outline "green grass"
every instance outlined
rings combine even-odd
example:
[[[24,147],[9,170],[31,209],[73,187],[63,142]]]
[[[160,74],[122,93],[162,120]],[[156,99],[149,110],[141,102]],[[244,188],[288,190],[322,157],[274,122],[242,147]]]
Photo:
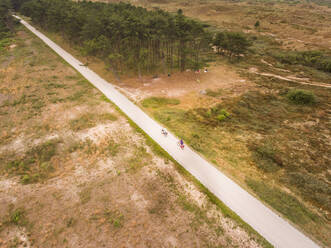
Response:
[[[251,144],[250,146],[250,150],[254,153],[252,154],[253,160],[257,165],[257,166],[265,172],[269,173],[276,172],[281,169],[282,165],[282,161],[279,156],[279,152],[276,149],[271,140],[263,140],[265,141],[258,144]]]
[[[25,213],[24,209],[20,208],[16,209],[10,213],[10,223],[20,226],[22,226],[26,225]]]
[[[104,213],[104,215],[108,223],[113,224],[111,225],[115,228],[121,228],[123,225],[124,219],[124,215],[119,211],[118,210],[114,211],[106,209]]]
[[[65,84],[56,83],[52,82],[50,82],[44,85],[44,88],[49,90],[50,89],[54,89],[63,88],[65,89],[69,87]]]
[[[110,139],[108,142],[106,147],[105,150],[107,154],[108,155],[112,156],[116,156],[118,153],[120,149],[120,144],[117,143],[116,144],[114,140]]]
[[[328,210],[326,211],[331,211],[331,185],[326,182],[321,178],[315,176],[314,174],[303,171],[299,171],[293,172],[288,173],[288,177],[283,178],[283,182],[301,189],[300,190],[300,194],[304,197],[303,198],[313,202],[321,208]]]
[[[9,207],[8,215],[3,218],[5,219],[1,219],[2,223],[5,225],[16,225],[18,226],[27,227],[29,223],[27,218],[26,217],[26,211],[25,209],[21,207],[19,208],[15,208],[13,204],[10,204]],[[1,225],[0,228],[1,230]]]
[[[147,152],[146,148],[142,146],[139,146],[135,147],[133,156],[129,158],[128,162],[127,160],[128,170],[132,172],[136,172],[141,168],[147,165],[151,158],[151,155],[148,153]]]
[[[222,95],[224,95],[224,91],[221,89],[219,89],[215,91],[208,89],[206,91],[206,95],[213,97],[218,97]]]
[[[15,42],[14,41],[12,38],[8,37],[6,38],[4,38],[0,40],[0,53],[1,55],[2,51],[3,53],[6,48],[7,47]]]
[[[85,97],[88,91],[84,89],[85,90],[81,90],[76,92],[71,95],[72,96],[67,97],[67,100],[72,101],[79,101],[77,102],[83,101],[84,97],[84,95]]]
[[[70,121],[69,125],[72,130],[77,132],[78,131],[93,127],[96,123],[95,120],[95,116],[96,115],[88,113],[90,114],[85,114],[76,119]]]
[[[181,102],[177,99],[173,98],[155,97],[150,97],[145,99],[141,102],[142,106],[148,108],[157,108],[162,106],[171,105],[177,105]]]
[[[86,113],[78,118],[70,121],[69,125],[72,130],[75,131],[80,131],[89,128],[94,127],[98,122],[111,121],[115,121],[118,119],[117,118],[114,114],[108,113],[101,114],[99,115],[90,113]]]
[[[309,210],[300,202],[293,196],[283,191],[276,187],[272,187],[262,182],[257,181],[252,179],[246,179],[247,184],[260,198],[271,206],[279,212],[295,223],[305,224],[312,221],[316,221],[320,218],[315,214]]]
[[[19,158],[12,160],[12,157],[9,153],[6,157],[1,157],[0,160],[5,166],[0,167],[0,169],[12,175],[20,175],[21,179],[21,183],[26,184],[38,182],[43,180],[49,177],[54,170],[51,160],[53,156],[57,155],[57,146],[60,141],[55,139],[56,140],[51,140],[36,146],[32,148]],[[14,157],[18,156],[13,155]]]

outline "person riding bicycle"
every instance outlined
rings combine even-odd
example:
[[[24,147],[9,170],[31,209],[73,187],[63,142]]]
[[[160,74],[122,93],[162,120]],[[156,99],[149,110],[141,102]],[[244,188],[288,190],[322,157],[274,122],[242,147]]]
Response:
[[[162,128],[161,133],[166,136],[167,136],[168,133],[166,129],[164,128]]]
[[[184,143],[182,139],[180,139],[179,143],[181,148],[183,149],[184,147]]]

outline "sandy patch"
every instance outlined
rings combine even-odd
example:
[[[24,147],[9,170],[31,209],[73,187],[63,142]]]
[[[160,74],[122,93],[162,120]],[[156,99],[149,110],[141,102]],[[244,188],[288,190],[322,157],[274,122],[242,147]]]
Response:
[[[223,89],[231,91],[231,94],[236,96],[244,93],[256,85],[242,78],[232,69],[223,65],[213,65],[209,68],[207,73],[203,72],[197,73],[189,70],[182,73],[176,73],[169,77],[166,75],[162,75],[158,78],[148,77],[144,77],[140,80],[135,78],[123,79],[120,85],[123,92],[131,99],[135,101],[140,101],[146,97],[155,96],[173,97],[181,99],[187,95],[193,93],[198,94],[202,91],[209,89],[214,90]]]
[[[135,204],[137,208],[141,210],[146,208],[147,204],[148,206],[148,201],[145,200],[143,196],[144,195],[142,195],[137,191],[135,191],[131,196],[130,198]]]
[[[23,227],[18,227],[14,226],[7,229],[7,240],[4,240],[4,241],[0,239],[0,248],[1,247],[9,247],[24,248],[28,248],[32,247],[28,236],[25,228]],[[1,245],[5,245],[3,246],[1,246]]]

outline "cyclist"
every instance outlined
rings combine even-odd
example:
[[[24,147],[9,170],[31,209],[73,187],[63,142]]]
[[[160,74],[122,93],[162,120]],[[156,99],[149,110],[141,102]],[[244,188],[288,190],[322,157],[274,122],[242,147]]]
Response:
[[[162,128],[161,133],[166,136],[167,136],[168,133],[166,129],[164,128]]]
[[[179,142],[181,149],[184,149],[184,143],[182,139],[181,138]]]

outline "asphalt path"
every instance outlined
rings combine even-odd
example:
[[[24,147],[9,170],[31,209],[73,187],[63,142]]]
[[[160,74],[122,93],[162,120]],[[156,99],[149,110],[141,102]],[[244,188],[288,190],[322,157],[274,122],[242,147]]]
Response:
[[[246,191],[187,146],[182,150],[178,145],[178,138],[169,132],[167,137],[161,134],[162,126],[155,121],[116,89],[118,88],[106,81],[87,67],[83,66],[81,62],[68,53],[36,29],[21,19],[21,23],[44,42],[68,63],[79,72],[117,106],[146,133],[207,188],[227,206],[238,215],[274,246],[282,248],[310,248],[319,246],[301,232]],[[13,16],[19,19],[19,17]]]

